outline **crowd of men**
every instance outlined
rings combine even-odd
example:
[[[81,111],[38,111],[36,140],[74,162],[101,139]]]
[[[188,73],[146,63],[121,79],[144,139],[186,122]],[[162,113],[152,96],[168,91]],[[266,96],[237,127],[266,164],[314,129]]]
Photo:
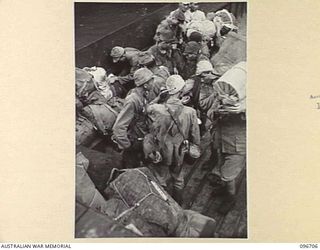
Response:
[[[150,169],[162,187],[169,191],[167,187],[169,180],[172,180],[173,188],[170,194],[178,203],[182,204],[182,191],[184,187],[184,177],[182,173],[183,163],[186,157],[199,158],[201,154],[201,137],[207,132],[212,136],[213,150],[217,150],[219,157],[219,170],[208,175],[208,179],[215,185],[217,192],[224,194],[224,201],[219,209],[220,213],[226,213],[234,206],[235,202],[236,189],[235,180],[245,166],[246,156],[246,122],[244,98],[233,88],[223,82],[217,80],[234,67],[238,69],[245,69],[245,62],[236,61],[222,67],[212,63],[212,59],[219,51],[226,36],[237,31],[234,15],[225,9],[215,12],[202,12],[196,3],[184,3],[179,4],[178,8],[170,13],[157,27],[154,37],[155,44],[145,51],[141,51],[135,48],[117,46],[112,49],[110,55],[112,57],[115,70],[111,73],[100,67],[83,68],[93,76],[94,84],[114,112],[114,102],[120,103],[120,108],[115,110],[116,115],[109,128],[109,133],[115,150],[122,153],[123,168],[137,168],[145,165]],[[85,102],[79,98],[79,105],[85,106]]]

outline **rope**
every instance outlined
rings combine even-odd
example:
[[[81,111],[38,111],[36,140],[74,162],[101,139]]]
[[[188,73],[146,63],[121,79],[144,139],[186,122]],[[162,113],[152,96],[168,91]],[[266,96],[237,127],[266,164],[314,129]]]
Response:
[[[129,205],[119,191],[115,184],[116,183],[112,183],[115,190],[119,195],[121,200],[125,203],[128,208],[118,215],[114,220],[116,220],[116,221],[122,218],[123,216],[132,211],[141,205],[141,203],[145,200],[150,196],[153,195],[161,199],[162,200],[167,201],[168,199],[165,195],[165,194],[160,192],[161,190],[159,186],[156,183],[149,179],[149,177],[139,169],[134,169],[130,171],[137,171],[143,176],[146,178],[148,185],[150,190],[148,194],[143,197],[138,201],[131,207]],[[151,183],[159,194],[159,195],[153,192],[153,191],[150,184]]]

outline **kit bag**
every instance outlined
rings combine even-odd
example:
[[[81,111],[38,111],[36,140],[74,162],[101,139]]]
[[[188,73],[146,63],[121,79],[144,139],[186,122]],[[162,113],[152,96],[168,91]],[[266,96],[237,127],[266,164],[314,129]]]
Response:
[[[89,120],[82,116],[78,116],[76,122],[76,145],[87,145],[91,143],[96,136],[96,130],[94,125]]]

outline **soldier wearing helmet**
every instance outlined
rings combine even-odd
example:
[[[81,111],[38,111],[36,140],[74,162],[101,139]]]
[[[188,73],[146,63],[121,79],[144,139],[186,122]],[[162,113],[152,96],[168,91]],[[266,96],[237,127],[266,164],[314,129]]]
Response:
[[[185,80],[188,79],[196,73],[196,67],[197,63],[201,60],[209,60],[206,56],[201,53],[201,44],[194,41],[189,41],[186,45],[183,51],[183,54],[178,64],[177,63],[177,68],[179,73]]]
[[[110,56],[112,57],[113,67],[114,68],[113,73],[119,77],[113,79],[114,81],[117,80],[122,84],[125,84],[131,81],[133,81],[133,72],[138,69],[138,56],[140,52],[139,50],[134,48],[128,47],[124,48],[119,46],[116,46],[111,49]]]
[[[185,97],[188,101],[186,104],[194,108],[198,111],[201,121],[201,134],[206,131],[212,122],[208,121],[206,114],[208,110],[215,102],[215,98],[213,89],[212,84],[218,77],[212,65],[209,60],[200,60],[196,65],[196,70],[195,75],[188,79],[187,82],[188,88],[185,92]]]
[[[149,48],[148,51],[154,58],[155,62],[157,66],[164,66],[168,68],[170,74],[178,73],[177,72],[176,68],[177,66],[177,61],[176,57],[177,53],[180,53],[178,51],[173,49],[173,45],[176,41],[174,34],[171,32],[163,32],[165,33],[160,33],[159,38],[157,41],[157,43]]]
[[[214,146],[218,153],[218,165],[213,170],[212,174],[207,176],[215,187],[215,193],[219,193],[224,195],[222,205],[218,208],[218,212],[225,214],[232,209],[236,202],[236,179],[245,167],[246,163],[246,110],[245,106],[246,94],[246,62],[240,62],[225,73],[213,84],[214,91],[217,93],[216,98],[219,104],[211,107],[208,113],[209,118],[213,115],[218,116],[217,125],[214,141]]]
[[[152,83],[150,85],[150,90],[149,99],[150,101],[156,98],[160,93],[161,89],[165,88],[165,84],[166,80],[170,75],[169,71],[168,71],[167,67],[163,66],[156,66],[154,58],[152,54],[146,51],[139,54],[139,65],[143,67],[145,67],[152,71],[154,74]]]
[[[142,158],[142,141],[148,130],[147,128],[145,110],[146,112],[146,106],[148,102],[148,93],[150,89],[150,84],[153,80],[153,74],[148,68],[141,68],[136,71],[133,76],[136,87],[130,91],[125,100],[123,108],[119,114],[113,128],[113,135],[112,139],[120,150],[123,150],[123,163],[125,168],[134,168],[140,166]]]
[[[180,4],[179,2],[178,8],[175,10],[171,12],[170,11],[169,17],[174,15],[175,12],[179,11],[183,13],[185,17],[185,22],[187,23],[191,21],[191,17],[190,4],[189,2],[181,2]]]
[[[197,151],[194,157],[198,157],[200,153],[199,149],[200,141],[200,135],[196,112],[193,108],[189,107],[183,105],[180,99],[182,95],[185,84],[185,82],[180,75],[171,75],[166,82],[166,86],[169,96],[166,102],[162,104],[153,104],[148,107],[147,110],[150,117],[153,122],[150,129],[155,147],[161,156],[161,162],[154,164],[150,167],[161,185],[166,188],[168,179],[171,177],[173,178],[173,191],[172,196],[178,203],[182,204],[182,190],[184,186],[184,179],[181,171],[184,157],[188,150],[191,143],[196,149],[193,153]],[[145,147],[145,153],[147,150]]]

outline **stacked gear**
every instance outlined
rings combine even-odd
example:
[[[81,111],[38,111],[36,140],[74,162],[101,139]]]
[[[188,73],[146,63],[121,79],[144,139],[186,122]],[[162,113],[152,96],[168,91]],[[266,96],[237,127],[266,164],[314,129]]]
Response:
[[[233,66],[242,61],[246,61],[247,59],[246,46],[247,48],[246,40],[247,39],[243,36],[234,32],[229,32],[228,36],[225,38],[218,52],[212,56],[210,60],[218,74],[222,75],[227,71],[233,67]]]
[[[118,221],[125,225],[130,223],[134,224],[144,237],[163,237],[167,236],[184,237],[212,237],[215,226],[215,222],[213,219],[195,212],[186,211],[182,209],[158,183],[148,168],[139,168],[135,169],[129,169],[119,170],[115,169],[111,175],[109,184],[104,194],[109,198],[107,202],[110,208],[109,213],[113,212],[113,217]],[[208,229],[208,224],[210,226],[208,232],[203,229]]]
[[[198,20],[192,21],[188,24],[186,28],[187,32],[186,33],[187,37],[190,37],[191,33],[195,31],[196,31],[202,34],[204,40],[209,40],[215,36],[216,32],[216,28],[215,24],[211,21],[206,19],[207,20]]]
[[[213,17],[213,22],[217,24],[222,27],[224,26],[230,29],[230,30],[234,30],[238,29],[236,25],[235,27],[235,22],[236,20],[234,15],[227,10],[225,9],[215,12],[214,19]]]
[[[114,220],[117,224],[129,229],[140,236],[149,237],[166,237],[170,236],[185,237],[212,237],[215,226],[215,221],[208,217],[189,210],[184,211],[166,192],[156,181],[154,177],[148,168],[128,169],[119,170],[113,168],[108,182],[108,186],[104,191],[104,196],[95,188],[94,184],[87,173],[89,162],[80,151],[76,158],[76,193],[77,207],[91,208],[92,214],[94,210],[102,215],[106,215]],[[79,225],[76,228],[76,235],[83,234],[83,230],[87,233],[98,224],[87,224],[88,228],[84,228]],[[78,221],[80,216],[77,213]],[[108,197],[107,201],[104,197]]]
[[[77,110],[79,114],[77,118],[76,133],[76,145],[86,145],[92,141],[96,135],[95,129],[104,135],[109,134],[111,130],[119,112],[123,105],[121,99],[114,97],[106,78],[106,71],[100,67],[93,67],[89,68],[87,67],[83,69],[76,68],[76,87],[78,106],[81,104],[81,110]]]
[[[82,116],[78,116],[76,122],[76,130],[75,128],[76,134],[76,146],[81,145],[89,145],[94,139],[97,135],[95,126],[86,118]]]
[[[83,69],[93,76],[94,81],[96,89],[103,95],[106,99],[107,100],[111,99],[114,95],[112,91],[108,82],[107,73],[105,69],[101,67],[97,67],[95,66],[90,68],[86,67]]]
[[[82,98],[87,96],[91,93],[96,89],[95,86],[93,78],[93,76],[91,75],[86,71],[82,69],[78,68],[77,67],[75,71],[75,75],[76,83],[75,81],[76,87],[76,93],[77,97],[81,99]]]
[[[213,86],[219,97],[222,103],[221,109],[227,111],[231,108],[238,108],[239,112],[245,112],[246,90],[246,79],[247,75],[246,66],[246,62],[240,62],[229,70],[221,77],[217,80]]]

